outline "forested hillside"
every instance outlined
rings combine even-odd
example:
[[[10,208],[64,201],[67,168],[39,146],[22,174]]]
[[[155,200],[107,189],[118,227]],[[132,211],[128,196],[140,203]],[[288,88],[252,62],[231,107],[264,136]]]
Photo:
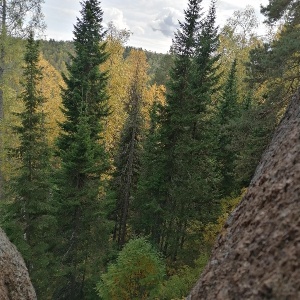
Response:
[[[43,25],[40,21],[40,1],[23,0],[18,8],[13,1],[1,1],[0,70],[0,225],[23,256],[39,299],[105,299],[180,299],[187,295],[207,263],[214,242],[228,216],[245,193],[259,160],[284,112],[290,98],[300,85],[299,55],[300,51],[299,2],[272,0],[262,10],[270,27],[270,33],[263,37],[256,33],[258,22],[252,6],[235,12],[222,28],[216,25],[216,4],[213,0],[208,11],[204,10],[202,0],[187,0],[184,21],[178,25],[169,53],[163,54],[129,47],[130,31],[117,29],[112,22],[104,29],[102,4],[97,0],[84,0],[75,25],[73,41],[39,40],[38,33]],[[27,24],[26,8],[34,6],[33,22]]]

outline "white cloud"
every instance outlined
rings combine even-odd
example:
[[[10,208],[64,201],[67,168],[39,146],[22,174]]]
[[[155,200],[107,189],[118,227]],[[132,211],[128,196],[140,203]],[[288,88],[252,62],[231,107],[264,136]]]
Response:
[[[105,23],[112,21],[118,29],[129,29],[133,34],[127,44],[158,52],[165,52],[169,50],[172,40],[173,35],[178,27],[178,19],[182,21],[183,11],[187,8],[188,0],[101,0],[101,6],[103,10]],[[80,4],[81,0],[45,0],[44,9],[45,17],[48,28],[46,33],[49,38],[63,38],[71,40],[73,36],[73,25],[76,21],[76,17],[79,17],[81,8]],[[259,15],[260,4],[266,5],[269,0],[217,0],[217,22],[221,27],[231,15],[237,10],[243,10],[248,5],[252,5]],[[202,5],[205,14],[208,10],[211,0],[203,0]],[[263,17],[259,16],[259,20],[262,21]]]
[[[132,29],[132,31],[133,33],[138,35],[140,36],[145,34],[145,31],[143,27],[139,26],[134,26]]]
[[[119,29],[130,29],[124,18],[123,12],[119,9],[114,7],[110,8],[107,8],[104,13],[104,21],[108,23],[108,22],[112,21],[118,30]]]
[[[150,23],[150,25],[153,31],[159,31],[163,33],[166,37],[172,37],[174,32],[178,26],[178,19],[182,19],[183,13],[178,10],[171,7],[163,7],[161,11],[156,17],[155,20]]]

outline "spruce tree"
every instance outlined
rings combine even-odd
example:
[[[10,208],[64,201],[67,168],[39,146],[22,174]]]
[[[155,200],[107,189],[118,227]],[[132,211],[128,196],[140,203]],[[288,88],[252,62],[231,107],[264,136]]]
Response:
[[[42,78],[42,71],[38,64],[39,62],[39,43],[35,41],[33,32],[30,32],[26,47],[26,51],[24,60],[25,64],[23,71],[23,91],[20,98],[24,105],[24,110],[16,114],[20,121],[19,125],[15,127],[15,131],[19,138],[20,143],[17,149],[12,149],[11,151],[18,163],[18,168],[16,171],[16,177],[11,180],[10,187],[12,200],[6,208],[4,226],[11,239],[16,245],[25,259],[32,280],[38,295],[43,296],[48,295],[49,277],[52,266],[50,251],[53,241],[53,229],[55,225],[55,221],[52,216],[53,210],[51,199],[49,179],[50,163],[49,165],[50,152],[47,141],[47,137],[45,129],[45,115],[43,111],[43,106],[45,100],[38,85]]]
[[[218,46],[218,36],[215,24],[216,13],[215,8],[215,2],[213,1],[207,16],[201,20],[200,26],[195,35],[195,48],[187,78],[187,86],[184,103],[181,99],[175,99],[167,94],[167,103],[173,102],[177,104],[168,117],[181,119],[181,130],[176,133],[177,141],[172,148],[173,162],[170,184],[168,188],[173,204],[170,214],[171,220],[169,227],[170,237],[170,247],[174,260],[178,252],[184,250],[184,246],[192,242],[196,223],[201,229],[201,224],[214,221],[218,213],[219,183],[219,178],[214,151],[215,147],[215,139],[211,114],[212,96],[218,90],[218,77],[217,73],[219,56],[215,54]],[[175,86],[172,76],[170,90]],[[173,232],[173,226],[178,227],[174,236]],[[167,136],[167,142],[171,139]],[[176,210],[176,214],[171,212]]]
[[[154,163],[161,176],[152,176],[140,182],[138,192],[137,201],[142,202],[144,198],[149,200],[149,194],[154,198],[142,206],[144,211],[136,212],[136,216],[151,223],[151,217],[158,223],[152,226],[143,222],[139,224],[139,231],[149,234],[152,240],[158,243],[159,249],[167,256],[175,261],[189,238],[191,232],[190,227],[197,223],[204,223],[213,219],[217,196],[215,192],[218,179],[216,174],[215,161],[210,150],[212,138],[209,128],[208,108],[211,103],[211,96],[214,91],[218,78],[215,74],[218,57],[214,56],[218,43],[218,38],[215,26],[215,8],[214,1],[206,18],[201,17],[200,1],[191,0],[185,13],[185,22],[180,24],[180,28],[175,35],[172,48],[175,59],[174,66],[171,72],[167,93],[167,104],[159,115],[156,145],[153,145],[152,151],[153,161],[150,165],[153,170]],[[150,157],[149,152],[144,155]],[[157,230],[152,230],[155,225]]]
[[[238,117],[239,117],[238,112],[239,109],[238,104],[237,81],[236,72],[236,60],[234,60],[232,64],[231,69],[220,100],[217,116],[218,129],[218,165],[220,169],[221,177],[221,192],[223,197],[230,196],[231,193],[235,191],[236,186],[235,181],[234,169],[235,169],[236,154],[232,147],[232,143],[234,138],[234,125]]]
[[[171,69],[170,81],[168,85],[167,102],[166,106],[161,114],[159,123],[161,123],[158,134],[159,138],[157,151],[151,153],[159,156],[154,159],[150,166],[156,163],[157,172],[162,171],[162,176],[150,177],[153,181],[147,181],[139,188],[144,191],[145,195],[139,194],[141,200],[148,195],[153,195],[154,199],[147,203],[146,209],[139,214],[140,218],[151,221],[151,216],[156,221],[161,223],[150,226],[146,224],[145,230],[151,229],[151,232],[144,231],[145,234],[151,234],[151,240],[157,242],[160,250],[167,256],[171,256],[175,259],[179,246],[178,245],[179,239],[183,232],[182,223],[179,216],[180,205],[172,195],[173,179],[177,176],[175,168],[176,160],[176,147],[179,141],[185,133],[185,118],[187,115],[185,110],[190,95],[189,90],[189,74],[191,67],[191,62],[195,49],[195,35],[199,28],[200,22],[201,1],[197,0],[190,0],[185,15],[185,22],[179,24],[180,28],[176,33],[173,42],[172,50],[175,57],[174,67]],[[153,230],[155,225],[158,230]]]
[[[102,138],[103,130],[103,123],[109,111],[107,103],[108,97],[106,91],[106,87],[108,75],[100,70],[100,66],[106,61],[107,55],[103,38],[105,32],[102,25],[103,12],[99,0],[87,0],[82,3],[81,18],[77,20],[74,31],[74,41],[75,55],[71,57],[72,61],[68,67],[69,75],[64,77],[66,88],[62,90],[63,110],[66,120],[60,125],[62,130],[57,143],[61,165],[56,184],[55,199],[59,202],[58,223],[59,228],[56,258],[60,264],[57,275],[58,279],[57,288],[53,297],[57,299],[94,299],[95,295],[94,287],[97,281],[104,250],[107,244],[109,228],[103,210],[104,186],[104,178],[109,166],[108,159]]]

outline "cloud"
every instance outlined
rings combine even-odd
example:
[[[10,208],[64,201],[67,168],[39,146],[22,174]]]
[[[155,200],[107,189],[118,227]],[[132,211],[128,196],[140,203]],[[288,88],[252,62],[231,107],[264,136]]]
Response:
[[[168,51],[171,44],[173,35],[176,31],[178,27],[178,20],[183,20],[183,12],[187,7],[187,1],[179,0],[140,0],[136,1],[130,0],[101,0],[101,4],[104,14],[104,25],[112,21],[118,29],[125,29],[130,30],[133,34],[130,39],[129,43],[133,46],[140,47],[150,50],[160,52],[164,52]],[[76,17],[80,17],[81,4],[82,0],[46,0],[43,5],[46,22],[48,26],[46,34],[49,38],[62,39],[72,39],[73,24],[76,23]],[[217,0],[217,24],[222,27],[226,22],[229,17],[232,17],[233,12],[237,10],[243,10],[247,4],[254,6],[258,16],[260,3],[266,5],[269,0]],[[205,16],[212,0],[203,0],[201,5]],[[261,21],[264,17],[259,17]]]
[[[144,35],[145,33],[144,27],[143,29],[141,26],[135,26],[132,28],[132,32],[135,34],[140,35]]]
[[[108,23],[108,22],[112,21],[118,30],[119,29],[130,29],[124,17],[123,13],[120,9],[113,7],[112,8],[108,8],[105,10],[104,17],[104,21]]]
[[[161,11],[156,17],[155,20],[150,23],[150,27],[151,27],[153,31],[159,31],[163,33],[166,37],[172,37],[174,32],[178,26],[178,21],[180,18],[181,20],[183,15],[182,12],[171,7],[164,7]]]

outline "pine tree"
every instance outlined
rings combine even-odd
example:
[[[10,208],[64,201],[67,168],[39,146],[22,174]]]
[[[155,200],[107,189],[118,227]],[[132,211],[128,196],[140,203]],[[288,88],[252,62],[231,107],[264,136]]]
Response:
[[[50,163],[49,164],[50,152],[45,131],[45,115],[43,111],[43,106],[45,99],[37,86],[42,79],[42,69],[38,66],[39,60],[39,43],[34,40],[33,32],[30,32],[26,47],[25,60],[25,64],[23,72],[23,91],[20,98],[24,105],[24,110],[17,114],[21,124],[15,127],[15,131],[18,135],[20,143],[19,148],[11,150],[17,160],[19,165],[16,177],[10,182],[10,188],[12,192],[13,200],[7,205],[4,224],[8,234],[25,258],[32,280],[38,295],[46,295],[49,284],[49,276],[48,271],[51,272],[51,257],[49,248],[53,245],[53,228],[55,225],[55,220],[52,216],[53,210],[51,199],[49,179]]]
[[[207,16],[201,20],[201,25],[195,35],[195,49],[187,79],[187,87],[185,95],[186,102],[175,100],[167,94],[167,103],[174,102],[181,105],[171,111],[171,119],[177,116],[181,121],[181,131],[177,132],[177,141],[172,148],[173,154],[173,166],[169,188],[169,192],[173,204],[170,212],[171,220],[168,231],[171,237],[170,243],[173,259],[177,257],[177,251],[183,251],[184,245],[191,242],[194,226],[213,221],[218,213],[218,201],[219,195],[218,191],[219,179],[214,151],[215,147],[215,140],[210,108],[212,104],[212,95],[217,91],[219,77],[216,73],[218,68],[218,62],[219,56],[215,54],[218,46],[218,36],[215,24],[216,13],[215,8],[215,2],[213,1]],[[176,234],[171,231],[177,227]],[[171,140],[167,135],[167,141]]]
[[[298,1],[288,0],[269,0],[269,4],[265,7],[261,7],[261,12],[267,17],[268,17],[267,23],[274,23],[279,20],[285,17],[286,21],[291,25],[294,25],[299,24],[300,20],[300,5]]]
[[[107,72],[102,72],[99,67],[106,61],[107,55],[103,41],[104,32],[102,24],[103,13],[98,0],[87,0],[82,3],[81,18],[77,20],[74,31],[74,42],[75,54],[70,65],[68,65],[69,76],[63,76],[67,87],[62,91],[63,105],[63,110],[66,120],[60,125],[62,130],[57,142],[58,148],[58,154],[61,160],[61,166],[58,177],[55,197],[59,203],[58,222],[59,230],[56,254],[60,264],[58,276],[59,280],[54,296],[55,299],[91,299],[96,296],[93,287],[97,281],[104,250],[107,244],[109,228],[103,210],[104,186],[104,178],[109,166],[108,159],[102,139],[104,121],[109,112],[107,101],[106,86],[108,77]]]

